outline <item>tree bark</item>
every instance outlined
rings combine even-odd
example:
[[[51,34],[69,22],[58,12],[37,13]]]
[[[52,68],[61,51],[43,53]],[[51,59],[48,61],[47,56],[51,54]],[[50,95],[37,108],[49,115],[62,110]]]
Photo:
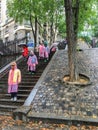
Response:
[[[73,9],[74,16],[73,14],[74,18],[73,17],[74,20],[74,40],[77,46],[77,41],[78,27],[78,23],[79,19],[78,21],[79,15],[79,0],[76,0],[75,3],[74,8],[73,6],[74,10]],[[75,75],[75,79],[78,80],[79,79],[79,75],[78,64],[78,58],[76,57],[76,68],[75,73],[76,71]],[[77,56],[77,50],[76,52],[76,56]]]
[[[72,4],[73,6],[72,0],[64,0],[65,7],[66,21],[67,38],[68,44],[68,52],[69,66],[69,71],[70,81],[72,82],[77,80],[78,78],[78,74],[77,69],[78,71],[77,66],[78,68],[77,63],[77,58],[76,51],[77,53],[76,49],[77,41],[76,43],[77,39],[76,41],[77,37],[76,38],[77,34],[77,33],[74,27],[75,27],[75,15],[73,13],[73,9]]]
[[[52,45],[53,41],[53,21],[50,26],[50,42]]]
[[[36,48],[37,40],[37,28],[38,30],[37,25],[37,17],[35,17],[35,46]]]
[[[35,30],[32,22],[32,16],[30,14],[30,22],[31,26],[34,39],[35,46],[36,48],[37,40],[37,17],[35,17]]]
[[[34,44],[35,42],[35,33],[32,21],[32,16],[30,14],[30,24],[31,26],[34,39]]]
[[[73,17],[74,21],[74,30],[75,38],[74,36],[75,40],[76,41],[77,41],[77,37],[78,29],[78,23],[79,11],[79,0],[76,0],[75,3],[74,7],[73,8],[73,15],[74,19]]]

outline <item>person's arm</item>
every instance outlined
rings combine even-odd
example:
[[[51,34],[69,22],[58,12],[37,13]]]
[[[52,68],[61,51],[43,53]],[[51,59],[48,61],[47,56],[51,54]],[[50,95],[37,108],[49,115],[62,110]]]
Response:
[[[21,72],[22,71],[18,70],[18,84],[21,83]]]
[[[8,79],[8,84],[10,84],[10,72],[9,70]]]

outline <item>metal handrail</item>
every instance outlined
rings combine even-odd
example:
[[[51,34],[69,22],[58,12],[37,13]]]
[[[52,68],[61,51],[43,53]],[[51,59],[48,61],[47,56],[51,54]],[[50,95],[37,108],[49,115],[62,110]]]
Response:
[[[0,42],[0,69],[1,69],[12,61],[17,59],[21,54],[22,47],[21,49],[18,45],[21,41],[25,40],[24,41],[27,39],[25,38],[21,38],[23,39],[20,39],[12,41],[6,42],[7,43]]]
[[[17,54],[21,52],[21,48],[17,45],[23,41],[26,42],[26,37],[25,37],[21,39],[15,39],[14,41],[10,41],[3,43],[4,42],[0,42],[0,52],[4,55],[12,55]]]
[[[0,78],[7,74],[10,68],[10,61],[8,64],[3,67],[2,68],[1,70],[0,68]],[[15,60],[17,64],[22,61],[23,57],[22,59],[22,56],[19,57]]]

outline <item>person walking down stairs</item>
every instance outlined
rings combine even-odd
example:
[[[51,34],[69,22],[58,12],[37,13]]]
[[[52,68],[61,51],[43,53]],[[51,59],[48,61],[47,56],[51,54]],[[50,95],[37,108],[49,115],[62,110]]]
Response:
[[[48,46],[46,45],[48,44],[45,44],[45,48],[44,57],[44,62],[47,62],[49,58],[50,50]]]
[[[17,66],[16,62],[12,62],[11,64],[11,68],[9,72],[8,79],[8,93],[12,94],[11,95],[11,100],[13,101],[17,101],[17,100],[18,86],[21,81],[21,72],[17,67]]]
[[[39,55],[39,59],[42,60],[44,59],[45,53],[45,47],[43,43],[44,42],[40,43],[39,48],[38,46]]]
[[[28,59],[29,51],[27,46],[25,46],[27,45],[23,46],[22,55],[23,56],[25,61]]]
[[[28,71],[32,74],[34,74],[36,71],[36,65],[38,64],[38,60],[36,55],[35,55],[33,51],[32,52],[31,50],[30,55],[27,62],[28,67]]]

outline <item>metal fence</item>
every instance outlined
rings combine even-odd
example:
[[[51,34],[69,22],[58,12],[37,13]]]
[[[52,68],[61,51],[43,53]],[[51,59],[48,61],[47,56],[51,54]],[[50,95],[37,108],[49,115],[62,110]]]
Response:
[[[25,37],[21,39],[17,39],[13,41],[9,41],[4,43],[2,42],[0,42],[0,54],[3,55],[12,55],[19,54],[21,51],[21,47],[18,46],[18,44],[22,42],[26,42],[26,37]]]
[[[26,42],[26,37],[25,37],[21,39],[18,39],[17,41],[17,39],[13,41],[5,42],[4,44],[1,40],[0,45],[0,69],[1,69],[6,65],[12,61],[17,59],[21,54],[22,48],[17,45],[22,42]]]

